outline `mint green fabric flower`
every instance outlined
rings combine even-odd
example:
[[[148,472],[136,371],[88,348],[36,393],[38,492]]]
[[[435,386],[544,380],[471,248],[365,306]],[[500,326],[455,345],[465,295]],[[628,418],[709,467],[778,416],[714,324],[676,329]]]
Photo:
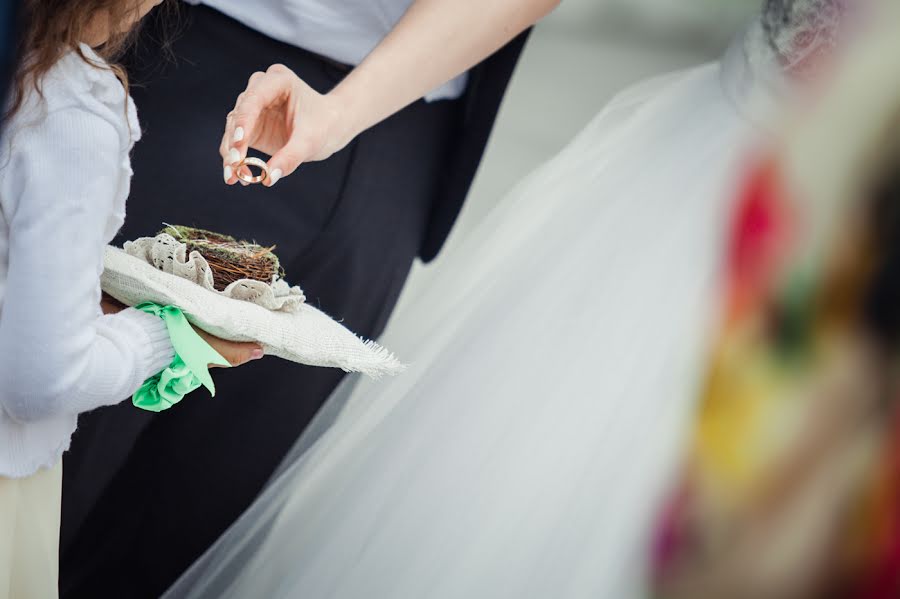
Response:
[[[168,409],[180,401],[186,395],[202,385],[214,396],[215,388],[212,378],[208,370],[210,364],[229,366],[228,362],[199,336],[189,323],[180,309],[174,306],[163,306],[147,301],[134,307],[139,310],[158,316],[165,321],[175,352],[175,356],[171,364],[160,373],[147,379],[132,397],[133,405],[141,409],[158,412]]]

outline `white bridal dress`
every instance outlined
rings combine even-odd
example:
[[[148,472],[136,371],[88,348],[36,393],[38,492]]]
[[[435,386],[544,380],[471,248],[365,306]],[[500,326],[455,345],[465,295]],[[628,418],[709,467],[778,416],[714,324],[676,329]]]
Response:
[[[719,270],[734,191],[780,78],[757,25],[720,62],[644,83],[614,99],[560,154],[519,184],[450,260],[445,271],[406,315],[392,348],[412,363],[408,371],[390,381],[366,382],[339,390],[320,419],[258,501],[169,591],[169,597],[279,598],[625,598],[643,596],[649,538],[655,510],[680,457],[704,361],[708,333],[716,323]]]

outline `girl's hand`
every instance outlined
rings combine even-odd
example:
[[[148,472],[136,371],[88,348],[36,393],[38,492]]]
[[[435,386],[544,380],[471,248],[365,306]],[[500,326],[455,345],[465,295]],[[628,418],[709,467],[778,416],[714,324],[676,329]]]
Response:
[[[128,307],[104,292],[102,294],[100,303],[103,314],[115,314],[127,308]]]
[[[272,156],[268,162],[269,176],[264,185],[271,187],[282,177],[291,174],[303,162],[324,160],[347,145],[355,135],[340,101],[336,96],[319,94],[285,66],[276,64],[268,68],[265,73],[257,72],[250,77],[246,90],[238,96],[234,109],[227,117],[225,130],[220,147],[220,153],[223,159],[225,183],[231,185],[237,182],[237,164],[247,156],[248,149],[252,148]]]
[[[262,348],[259,344],[247,342],[237,342],[229,341],[213,336],[199,328],[193,327],[201,338],[214,349],[234,367],[263,357],[264,353]],[[101,299],[101,307],[104,314],[115,314],[128,307],[104,293]],[[215,364],[210,367],[220,367]]]
[[[239,366],[248,362],[262,358],[264,355],[263,349],[259,344],[250,342],[238,342],[228,341],[214,336],[196,327],[193,327],[199,336],[223,357],[232,367]],[[212,367],[219,367],[215,365],[209,365]]]

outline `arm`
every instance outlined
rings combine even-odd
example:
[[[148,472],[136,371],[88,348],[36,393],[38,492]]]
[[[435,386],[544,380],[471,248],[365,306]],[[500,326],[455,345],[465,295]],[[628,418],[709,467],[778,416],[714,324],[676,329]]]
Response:
[[[193,325],[192,326],[196,333],[223,358],[228,362],[231,367],[238,366],[250,361],[260,359],[264,356],[264,351],[258,343],[248,342],[238,342],[230,341],[216,337]],[[100,307],[103,314],[116,314],[129,308],[105,293],[101,297]],[[224,366],[217,364],[210,364],[210,368],[220,368]]]
[[[392,31],[359,66],[328,94],[319,95],[283,65],[274,65],[265,73],[255,73],[229,116],[220,149],[226,167],[225,179],[230,185],[237,181],[230,166],[245,156],[249,146],[270,154],[269,169],[274,175],[266,184],[272,186],[280,176],[292,173],[303,161],[323,160],[342,148],[358,134],[388,117],[484,59],[553,9],[560,0],[416,0]]]
[[[101,315],[99,277],[101,270],[107,224],[121,176],[119,137],[111,123],[79,109],[51,113],[46,124],[17,132],[3,187],[3,210],[9,224],[8,275],[0,320],[0,401],[4,410],[17,421],[31,421],[64,413],[72,414],[115,403],[131,395],[146,378],[164,369],[175,355],[162,319],[131,309],[112,315]]]

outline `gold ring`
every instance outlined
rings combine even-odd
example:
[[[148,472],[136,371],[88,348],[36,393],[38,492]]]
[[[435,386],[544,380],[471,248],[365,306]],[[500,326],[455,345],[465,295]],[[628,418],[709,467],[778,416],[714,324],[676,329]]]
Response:
[[[246,183],[253,184],[264,182],[269,177],[268,165],[262,160],[255,157],[247,157],[237,165],[236,172],[238,178]],[[260,174],[256,176],[252,176],[252,170],[250,175],[246,175],[242,173],[242,168],[245,166],[249,167],[254,166],[260,169]]]

